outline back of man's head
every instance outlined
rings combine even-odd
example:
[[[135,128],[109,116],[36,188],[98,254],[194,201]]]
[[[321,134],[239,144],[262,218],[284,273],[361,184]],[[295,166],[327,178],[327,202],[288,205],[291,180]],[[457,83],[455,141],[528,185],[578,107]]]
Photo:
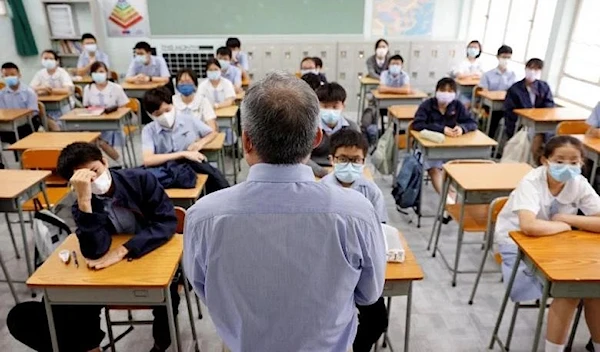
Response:
[[[261,162],[272,164],[296,164],[302,162],[312,151],[318,127],[319,104],[315,93],[308,84],[292,75],[281,72],[272,72],[260,81],[252,85],[247,92],[241,108],[242,127]]]

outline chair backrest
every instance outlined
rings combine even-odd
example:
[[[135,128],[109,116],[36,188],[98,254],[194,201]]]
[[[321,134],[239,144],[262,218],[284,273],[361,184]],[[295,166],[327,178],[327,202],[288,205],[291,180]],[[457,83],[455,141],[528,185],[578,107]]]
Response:
[[[585,134],[590,126],[586,122],[582,121],[563,121],[558,124],[556,130],[556,135],[566,135]]]
[[[119,79],[119,77],[118,73],[112,70],[110,70],[110,79],[116,83],[118,83]]]
[[[177,224],[176,233],[183,234],[185,219],[186,215],[186,211],[184,208],[177,206],[174,207],[175,210],[175,214],[177,218]]]
[[[39,116],[42,120],[44,122],[47,117],[46,112],[45,105],[41,102],[39,102],[37,103],[39,112]]]
[[[504,197],[499,197],[493,200],[490,205],[488,213],[487,226],[487,242],[488,248],[492,248],[494,241],[494,234],[497,218],[499,214],[510,197]],[[502,261],[501,257],[498,252],[494,257],[496,262],[500,264]]]
[[[126,107],[130,108],[134,113],[138,115],[138,119],[141,115],[140,107],[140,103],[138,99],[136,98],[129,98],[129,102],[127,103]]]
[[[75,86],[74,89],[75,96],[79,98],[83,99],[83,90],[81,86]]]
[[[483,88],[479,86],[475,86],[473,89],[472,93],[472,97],[471,102],[472,100],[471,107],[471,111],[478,112],[481,107],[481,99],[479,96],[479,92],[483,91],[484,89]]]
[[[25,150],[22,154],[22,165],[23,169],[28,169],[47,170],[52,171],[56,170],[57,166],[58,159],[62,149],[51,149],[35,148]]]
[[[0,89],[3,89],[5,87],[5,83],[4,82],[0,82]]]

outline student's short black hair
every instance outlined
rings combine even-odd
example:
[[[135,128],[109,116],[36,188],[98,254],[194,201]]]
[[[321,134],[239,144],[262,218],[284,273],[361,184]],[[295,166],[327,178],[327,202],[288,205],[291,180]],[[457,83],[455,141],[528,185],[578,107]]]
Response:
[[[142,41],[137,43],[136,44],[134,48],[135,49],[139,49],[143,50],[148,53],[151,53],[151,48],[150,44],[144,41]]]
[[[228,47],[219,47],[216,52],[216,55],[228,56],[231,60],[232,56],[232,50]]]
[[[313,57],[306,57],[302,59],[301,64],[301,66],[303,62],[304,63],[306,61],[311,61],[316,64],[314,65],[317,66],[316,63],[316,62]]]
[[[147,112],[151,114],[160,109],[161,103],[172,104],[172,92],[168,88],[164,87],[155,88],[148,91],[144,94],[143,105]]]
[[[528,60],[526,64],[526,68],[528,68],[543,69],[544,65],[544,61],[538,58],[532,58]]]
[[[96,43],[96,39],[94,35],[90,33],[84,33],[82,36],[81,41],[85,40],[86,39],[93,39]]]
[[[544,148],[543,155],[545,158],[549,158],[553,155],[555,150],[560,147],[567,145],[571,145],[580,152],[582,159],[585,155],[583,143],[578,139],[570,135],[559,135],[553,137],[546,143]]]
[[[326,83],[317,88],[316,92],[319,102],[323,103],[327,103],[340,102],[344,103],[347,97],[347,94],[344,88],[339,84],[335,82]]]
[[[323,66],[323,60],[322,62],[321,58],[318,57],[314,57],[312,58],[315,63],[315,66],[318,68],[322,68]]]
[[[51,49],[47,49],[42,52],[42,56],[45,53],[49,53],[53,55],[55,60],[59,60],[60,58],[57,52]]]
[[[403,64],[404,62],[404,60],[402,56],[398,54],[391,56],[388,61],[388,66],[389,64],[392,60],[398,60],[402,61]]]
[[[497,52],[497,56],[498,56],[502,54],[512,54],[513,52],[512,48],[511,47],[506,45],[502,45],[498,50]]]
[[[207,60],[206,66],[207,70],[209,66],[214,64],[215,65],[221,69],[221,66],[217,58],[212,57]]]
[[[241,48],[241,42],[238,38],[232,37],[231,37],[226,40],[226,46],[229,48]]]
[[[322,84],[320,77],[316,74],[312,73],[307,73],[302,76],[301,79],[305,81],[313,90],[315,90],[321,86]]]
[[[188,74],[196,86],[198,86],[198,79],[197,75],[195,71],[189,68],[182,68],[184,69],[179,70],[176,75],[176,84],[179,84],[179,82],[181,78],[184,74]]]
[[[91,65],[90,70],[90,72],[94,72],[98,70],[101,66],[102,67],[106,70],[108,76],[109,72],[108,67],[107,68],[106,64],[100,61],[96,61]]]
[[[377,40],[375,44],[375,49],[376,51],[378,47],[381,42],[384,42],[389,48],[389,44],[386,39],[380,38],[382,39]]]
[[[14,69],[18,71],[19,71],[19,69],[17,65],[12,62],[5,62],[1,67],[1,69]]]
[[[444,87],[449,86],[451,90],[455,92],[457,91],[457,87],[456,83],[454,79],[449,77],[444,77],[437,82],[436,87],[436,91],[437,91]]]
[[[363,157],[366,157],[368,152],[368,142],[361,132],[354,130],[350,128],[343,128],[333,134],[330,138],[330,155],[334,156],[338,148],[345,147],[355,147],[363,150]]]
[[[75,169],[86,163],[96,161],[103,161],[103,156],[101,150],[94,143],[76,142],[69,145],[62,150],[59,156],[57,164],[57,174],[66,180],[69,180],[73,175]]]
[[[477,44],[479,48],[479,54],[474,58],[478,58],[480,57],[483,50],[482,51],[482,46],[480,42],[477,40],[473,40],[468,43],[467,48],[472,44]]]

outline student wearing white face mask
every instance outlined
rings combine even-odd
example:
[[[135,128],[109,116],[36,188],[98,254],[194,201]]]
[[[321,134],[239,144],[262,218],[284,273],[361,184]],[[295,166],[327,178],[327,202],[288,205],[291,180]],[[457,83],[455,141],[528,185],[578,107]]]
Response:
[[[207,61],[207,79],[201,82],[198,87],[198,94],[199,94],[207,98],[210,102],[215,110],[233,105],[235,100],[236,95],[234,87],[232,82],[222,77],[222,68],[220,63],[216,58],[212,58]]]
[[[402,69],[404,61],[401,55],[393,55],[389,60],[388,69],[382,72],[380,77],[379,92],[383,93],[400,94],[410,94],[411,92],[409,75]]]
[[[479,60],[478,60],[481,54],[482,49],[480,41],[474,40],[468,43],[466,51],[466,58],[458,66],[454,68],[453,75],[457,78],[479,78],[484,73]]]
[[[388,42],[384,39],[379,39],[375,44],[375,54],[369,57],[366,62],[368,73],[368,77],[379,79],[382,72],[386,70],[388,65],[389,57],[389,46]]]
[[[82,35],[82,40],[83,50],[78,59],[77,66],[77,74],[81,76],[86,75],[90,73],[90,68],[94,62],[103,62],[107,68],[110,67],[109,58],[107,54],[99,50],[97,44],[96,38],[90,33],[86,33]]]
[[[164,57],[152,55],[152,49],[149,43],[145,42],[139,42],[134,46],[135,55],[131,62],[126,75],[126,82],[136,84],[142,84],[150,82],[168,83],[170,79],[170,73],[165,60]]]

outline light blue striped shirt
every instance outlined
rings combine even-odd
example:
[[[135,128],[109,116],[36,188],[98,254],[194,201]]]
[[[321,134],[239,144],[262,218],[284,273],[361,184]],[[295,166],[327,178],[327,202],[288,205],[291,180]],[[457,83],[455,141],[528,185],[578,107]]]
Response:
[[[143,64],[138,62],[133,58],[131,62],[127,72],[126,77],[132,77],[141,74],[152,77],[170,77],[170,73],[165,60],[163,57],[157,56],[152,55],[149,64]]]
[[[587,124],[593,128],[600,128],[600,101],[592,111],[591,115],[589,116],[587,120]]]
[[[197,118],[192,115],[177,111],[173,128],[169,129],[162,126],[156,121],[153,121],[144,126],[141,137],[143,151],[151,151],[156,154],[167,154],[187,150],[188,146],[196,141],[212,132],[212,128],[207,125]]]
[[[410,79],[408,75],[405,71],[401,71],[398,75],[391,74],[389,70],[386,70],[381,73],[380,78],[380,84],[389,87],[396,88],[400,88],[405,85],[410,83]]]
[[[231,81],[234,86],[241,86],[242,82],[242,73],[241,69],[231,64],[228,68],[227,70],[222,71],[222,76],[230,81]]]
[[[78,59],[77,66],[77,68],[81,68],[87,66],[90,62],[90,58],[89,54],[85,49],[80,55]],[[110,64],[108,55],[107,54],[103,52],[98,50],[95,54],[95,58],[96,62],[102,62],[108,67],[106,68],[110,68]]]
[[[354,339],[357,325],[355,304],[366,305],[372,304],[382,295],[385,273],[386,257],[384,239],[380,224],[372,206],[365,197],[354,191],[317,182],[310,167],[301,164],[283,166],[266,164],[258,164],[251,167],[246,181],[232,187],[205,196],[189,209],[184,230],[184,267],[193,287],[207,306],[218,333],[225,343],[233,352],[250,351],[286,351],[303,352],[348,351]]]
[[[34,90],[28,86],[21,82],[20,82],[17,90],[13,90],[13,89],[7,86],[4,89],[0,90],[0,109],[30,109],[38,112],[38,101],[37,96]]]
[[[245,71],[249,71],[249,60],[248,56],[246,52],[241,51],[235,56],[237,57],[232,58],[233,63],[240,68]]]
[[[492,91],[506,91],[515,83],[516,79],[515,73],[513,71],[507,70],[505,72],[501,72],[498,68],[494,68],[483,75],[480,81],[479,86],[487,90]]]

